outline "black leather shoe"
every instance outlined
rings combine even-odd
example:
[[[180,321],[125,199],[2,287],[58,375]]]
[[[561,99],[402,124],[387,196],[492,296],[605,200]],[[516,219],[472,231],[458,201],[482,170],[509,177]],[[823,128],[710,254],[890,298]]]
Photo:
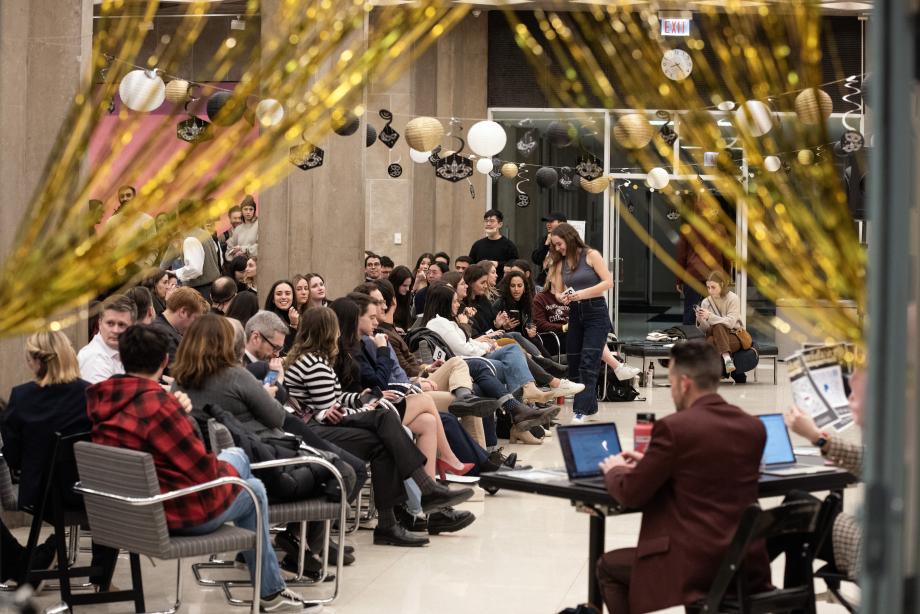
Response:
[[[422,510],[427,514],[459,504],[471,498],[474,492],[471,488],[463,488],[451,489],[446,486],[440,484],[436,484],[435,491],[429,494],[422,494],[421,499]]]
[[[462,398],[458,398],[453,401],[448,408],[451,414],[458,417],[470,416],[485,417],[493,414],[499,406],[497,400],[470,395]]]
[[[447,533],[459,531],[473,523],[476,519],[475,515],[468,511],[447,508],[443,510],[429,514],[428,521],[428,533],[431,535],[437,535],[440,533]]]
[[[428,544],[430,540],[426,537],[408,532],[405,528],[398,524],[389,528],[383,529],[379,527],[374,529],[374,537],[373,541],[375,545],[388,545],[404,547],[420,547]]]
[[[393,510],[399,524],[408,531],[413,532],[426,532],[428,527],[426,516],[416,516],[408,511],[403,505],[395,505]]]
[[[502,452],[500,448],[489,454],[488,461],[496,465],[501,465],[511,469],[515,468],[517,460],[517,454],[515,453],[505,456]]]
[[[305,559],[303,577],[307,578],[314,581],[318,581],[321,575],[322,569],[322,564],[317,558],[312,555],[307,555]],[[283,558],[279,565],[283,570],[293,574],[297,573],[298,562],[297,557],[293,557],[288,555]],[[330,572],[335,567],[331,563],[327,569],[327,573],[324,582],[330,582],[335,580],[335,574]]]
[[[512,417],[513,424],[522,430],[526,430],[533,426],[542,424],[543,423],[559,413],[559,407],[555,406],[547,409],[538,409],[514,400],[506,404],[511,407],[507,407]]]

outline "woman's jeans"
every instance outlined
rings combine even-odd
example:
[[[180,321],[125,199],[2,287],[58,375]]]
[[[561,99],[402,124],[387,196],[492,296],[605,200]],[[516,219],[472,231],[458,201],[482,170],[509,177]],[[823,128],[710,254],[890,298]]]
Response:
[[[566,340],[569,379],[584,385],[585,389],[574,397],[573,405],[575,414],[588,415],[594,414],[598,411],[596,386],[603,352],[611,326],[606,300],[602,296],[570,303],[570,317]]]
[[[256,527],[256,512],[254,504],[248,492],[241,490],[236,498],[224,512],[199,526],[173,531],[177,534],[192,535],[203,535],[214,532],[224,524],[231,521],[238,527],[254,531],[261,531],[263,548],[260,561],[255,561],[255,550],[246,550],[243,554],[253,582],[255,581],[254,564],[262,565],[261,586],[261,597],[269,597],[283,590],[285,586],[269,533],[267,499],[265,488],[261,481],[252,474],[249,460],[241,448],[227,448],[219,454],[218,458],[229,463],[235,468],[242,479],[246,480],[257,494],[262,512],[262,520],[261,527]]]
[[[528,383],[534,381],[522,349],[516,344],[503,346],[484,356],[490,360],[501,364],[501,372],[503,376],[503,380],[509,392],[513,393]]]

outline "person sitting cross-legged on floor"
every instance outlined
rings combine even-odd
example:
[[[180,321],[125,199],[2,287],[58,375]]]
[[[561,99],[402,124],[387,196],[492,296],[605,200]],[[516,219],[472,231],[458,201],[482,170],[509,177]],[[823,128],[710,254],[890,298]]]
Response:
[[[211,533],[228,521],[242,528],[261,531],[263,543],[270,544],[266,494],[262,481],[252,476],[248,458],[239,448],[231,448],[216,456],[206,452],[203,442],[197,437],[187,414],[192,408],[191,401],[183,393],[169,394],[157,383],[168,361],[169,338],[157,328],[134,325],[128,328],[119,338],[119,352],[126,371],[87,389],[87,411],[92,423],[92,438],[95,443],[147,452],[152,455],[162,492],[173,491],[227,476],[238,476],[246,480],[257,493],[262,513],[262,524],[257,528],[255,504],[248,493],[233,485],[224,485],[163,503],[169,530],[177,534],[196,535]],[[322,605],[306,605],[301,597],[287,588],[282,577],[275,553],[269,546],[263,549],[261,560],[256,562],[254,549],[243,553],[253,581],[255,565],[262,566],[262,612],[321,612]]]

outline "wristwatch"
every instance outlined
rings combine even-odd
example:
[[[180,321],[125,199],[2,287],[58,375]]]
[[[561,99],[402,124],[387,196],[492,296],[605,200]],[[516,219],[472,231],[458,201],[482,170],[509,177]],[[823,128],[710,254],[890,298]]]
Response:
[[[813,441],[813,445],[821,449],[827,444],[828,440],[824,433],[822,433],[817,440]]]

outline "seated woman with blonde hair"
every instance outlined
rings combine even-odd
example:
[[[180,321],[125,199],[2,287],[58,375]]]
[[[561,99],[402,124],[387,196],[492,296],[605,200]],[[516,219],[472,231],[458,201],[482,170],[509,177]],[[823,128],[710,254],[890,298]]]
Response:
[[[740,307],[740,300],[738,295],[728,289],[728,279],[723,273],[716,271],[710,274],[707,280],[706,285],[709,294],[696,309],[697,326],[706,336],[708,342],[715,346],[720,353],[725,365],[725,370],[729,375],[736,370],[731,355],[741,349],[741,343],[734,331],[744,328]]]

